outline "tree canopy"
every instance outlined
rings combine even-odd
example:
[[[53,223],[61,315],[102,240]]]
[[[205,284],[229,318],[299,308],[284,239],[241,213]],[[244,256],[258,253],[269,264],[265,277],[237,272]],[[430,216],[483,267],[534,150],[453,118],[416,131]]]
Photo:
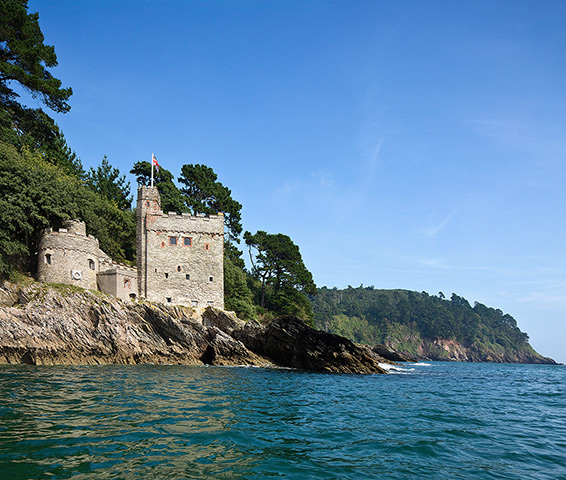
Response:
[[[154,173],[154,184],[160,193],[161,201],[161,209],[165,212],[173,212],[182,213],[190,211],[186,205],[184,197],[173,181],[174,177],[169,170],[161,167]],[[149,186],[151,179],[151,166],[150,162],[144,161],[137,161],[129,173],[135,175],[138,185]]]
[[[315,295],[316,289],[312,275],[304,265],[299,248],[286,234],[269,234],[264,231],[259,231],[254,234],[245,231],[244,239],[249,251],[252,268],[252,274],[261,284],[259,305],[279,314],[293,314],[305,316],[309,319],[313,316],[306,294]]]
[[[68,147],[62,133],[53,120],[41,108],[30,108],[18,102],[19,96],[12,87],[16,82],[33,97],[38,99],[55,112],[66,113],[70,108],[68,100],[72,93],[71,88],[61,88],[61,81],[51,75],[48,69],[56,66],[57,62],[54,47],[44,44],[44,38],[39,26],[37,13],[27,14],[27,1],[17,0],[3,0],[0,4],[0,141],[16,146],[20,149],[27,148],[41,153],[44,159],[53,164],[61,166],[69,173],[80,177],[85,174],[80,160]]]
[[[62,88],[62,82],[51,74],[48,69],[57,66],[57,59],[54,47],[44,44],[44,37],[39,25],[37,13],[27,13],[27,0],[3,0],[0,4],[0,100],[5,107],[15,100],[20,96],[10,86],[11,82],[17,82],[35,98],[39,98],[44,104],[54,111],[60,113],[68,112],[70,107],[67,102],[72,93],[72,88]]]
[[[205,214],[210,214],[223,213],[229,241],[238,243],[241,234],[243,229],[241,223],[241,211],[242,205],[231,197],[231,190],[226,187],[217,180],[217,176],[213,169],[207,166],[199,164],[194,165],[193,164],[183,165],[181,172],[181,176],[177,179],[183,186],[180,191],[185,195],[185,201],[191,212],[194,214],[200,213]]]
[[[85,221],[88,231],[99,239],[101,248],[113,258],[119,261],[133,260],[135,255],[135,220],[133,212],[120,210],[117,205],[84,185],[76,176],[67,174],[64,170],[47,162],[36,152],[25,150],[21,153],[13,146],[0,142],[0,237],[0,275],[7,275],[14,267],[34,273],[35,267],[36,253],[41,232],[46,227],[60,227],[64,219],[81,219]]]
[[[120,210],[130,210],[133,198],[131,195],[130,185],[125,176],[120,174],[119,169],[111,166],[105,154],[100,164],[96,169],[91,167],[86,176],[86,185],[108,200],[115,203]]]
[[[362,286],[355,288],[350,286],[343,290],[323,288],[319,289],[317,296],[312,299],[316,325],[322,329],[346,336],[354,341],[371,344],[383,343],[394,344],[398,350],[415,355],[418,339],[425,339],[433,342],[438,339],[454,340],[465,346],[475,346],[483,350],[525,351],[531,348],[528,344],[528,336],[519,329],[514,318],[500,310],[491,308],[476,302],[473,307],[466,299],[453,293],[448,300],[441,291],[438,296],[404,290],[381,290]]]

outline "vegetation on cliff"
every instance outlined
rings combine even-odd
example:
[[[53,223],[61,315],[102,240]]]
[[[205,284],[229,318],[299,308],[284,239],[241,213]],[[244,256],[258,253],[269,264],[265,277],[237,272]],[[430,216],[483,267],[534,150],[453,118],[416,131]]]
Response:
[[[466,299],[454,294],[447,300],[441,292],[438,296],[406,290],[382,290],[362,286],[355,288],[350,286],[344,290],[321,288],[312,300],[316,326],[326,331],[342,335],[356,342],[368,344],[384,344],[400,352],[420,358],[479,361],[544,362],[548,360],[536,353],[528,343],[528,335],[520,330],[514,318],[498,309],[491,308],[475,301],[473,308]]]

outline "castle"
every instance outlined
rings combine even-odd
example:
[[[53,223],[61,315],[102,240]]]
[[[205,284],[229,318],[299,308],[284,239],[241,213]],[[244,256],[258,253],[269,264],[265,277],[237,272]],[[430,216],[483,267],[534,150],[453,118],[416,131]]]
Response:
[[[161,209],[161,200],[157,188],[141,186],[138,190],[136,217],[136,246],[137,268],[114,263],[107,254],[100,249],[98,239],[91,235],[87,235],[84,221],[66,221],[58,232],[50,228],[44,231],[39,246],[37,280],[44,282],[75,285],[88,289],[96,289],[123,299],[141,299],[174,305],[186,305],[196,307],[214,306],[224,308],[223,278],[224,218],[222,214],[208,216],[170,213],[164,213]]]

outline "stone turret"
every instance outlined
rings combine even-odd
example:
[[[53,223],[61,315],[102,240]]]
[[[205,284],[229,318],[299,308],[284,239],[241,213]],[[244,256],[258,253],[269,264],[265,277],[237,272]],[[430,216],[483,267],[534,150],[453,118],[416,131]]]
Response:
[[[111,262],[110,258],[100,249],[98,240],[92,235],[86,235],[86,227],[84,222],[70,220],[63,223],[64,227],[56,231],[50,228],[45,230],[40,241],[38,255],[38,271],[37,276],[39,281],[51,283],[61,283],[75,285],[89,289],[97,289],[96,275],[100,268],[101,263]]]

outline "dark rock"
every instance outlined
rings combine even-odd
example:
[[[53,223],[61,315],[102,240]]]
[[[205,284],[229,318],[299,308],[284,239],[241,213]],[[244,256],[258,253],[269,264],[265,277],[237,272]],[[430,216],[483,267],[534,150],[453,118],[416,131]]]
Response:
[[[379,363],[384,361],[367,347],[354,344],[346,338],[313,329],[298,318],[287,316],[270,321],[265,327],[248,325],[240,331],[235,331],[234,336],[243,342],[249,348],[283,366],[295,368],[338,373],[386,373]]]
[[[389,360],[396,362],[418,362],[415,358],[399,353],[393,349],[381,344],[379,344],[372,347],[372,351],[373,351],[382,357]]]

